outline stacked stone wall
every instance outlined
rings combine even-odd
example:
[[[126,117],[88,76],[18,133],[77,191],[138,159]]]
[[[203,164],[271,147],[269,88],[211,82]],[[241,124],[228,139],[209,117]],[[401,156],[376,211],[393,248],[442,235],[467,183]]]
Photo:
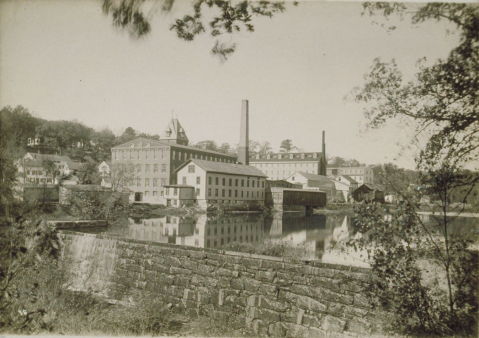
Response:
[[[88,265],[97,279],[102,279],[101,289],[97,291],[112,300],[124,302],[141,302],[142,298],[159,298],[176,309],[195,317],[201,315],[228,323],[233,321],[257,336],[292,337],[334,337],[367,336],[384,333],[384,325],[388,320],[388,314],[376,310],[372,310],[364,293],[370,279],[370,269],[320,263],[315,261],[290,262],[265,256],[254,256],[230,252],[116,238],[107,236],[84,234],[62,231],[60,237],[64,244],[64,257],[80,257],[84,266],[84,260],[110,260],[108,267],[103,263]],[[89,252],[79,254],[79,247]]]

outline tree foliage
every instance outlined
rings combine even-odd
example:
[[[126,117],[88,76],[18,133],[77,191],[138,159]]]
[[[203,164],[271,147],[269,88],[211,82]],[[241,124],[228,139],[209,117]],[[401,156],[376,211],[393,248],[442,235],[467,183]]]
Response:
[[[418,166],[440,165],[447,162],[464,163],[478,159],[479,132],[479,7],[475,5],[444,3],[431,3],[415,8],[411,5],[384,3],[365,3],[365,11],[371,14],[380,12],[387,17],[395,13],[403,17],[410,15],[413,24],[418,24],[428,20],[446,20],[455,25],[460,35],[460,44],[452,50],[446,60],[439,60],[431,66],[426,66],[424,59],[418,61],[418,72],[413,80],[405,81],[394,60],[387,62],[375,59],[370,73],[366,75],[363,87],[355,91],[355,98],[357,102],[374,103],[365,110],[365,115],[370,121],[371,127],[379,127],[392,118],[401,118],[405,120],[412,120],[417,123],[416,140],[423,134],[427,137],[426,144],[421,146],[421,150],[418,155]]]
[[[280,152],[290,152],[298,149],[297,147],[293,145],[292,141],[289,139],[285,139],[287,140],[283,140],[280,145]]]
[[[216,37],[225,34],[233,34],[241,31],[254,32],[253,17],[267,17],[272,18],[275,14],[283,12],[286,8],[283,2],[261,1],[240,1],[236,3],[226,0],[194,0],[193,5],[193,12],[175,20],[169,29],[175,32],[180,39],[187,41],[193,41],[195,37],[208,31],[211,36]],[[145,9],[145,0],[103,0],[103,12],[107,15],[111,15],[114,26],[127,31],[133,37],[143,37],[151,32],[151,13],[159,8],[162,12],[170,12],[176,0],[163,0],[161,4],[157,2],[154,9],[149,11]],[[220,42],[217,38],[211,54],[218,56],[223,62],[236,50],[236,44]],[[212,18],[206,23],[204,10],[214,14]]]

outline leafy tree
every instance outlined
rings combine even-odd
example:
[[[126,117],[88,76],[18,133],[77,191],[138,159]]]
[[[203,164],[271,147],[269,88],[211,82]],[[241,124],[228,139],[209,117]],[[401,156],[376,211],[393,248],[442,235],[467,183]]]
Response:
[[[268,141],[264,141],[266,142],[261,143],[259,147],[258,153],[261,154],[267,154],[272,153],[272,149],[271,145]]]
[[[205,33],[208,28],[212,37],[217,37],[223,34],[232,34],[244,29],[249,32],[254,32],[254,26],[252,22],[253,16],[273,17],[274,14],[280,13],[285,10],[284,2],[257,1],[241,1],[235,4],[226,0],[196,0],[193,4],[193,14],[184,16],[180,19],[176,19],[169,29],[176,32],[178,38],[188,41],[192,41],[198,35]],[[103,12],[112,16],[113,25],[120,29],[127,30],[132,37],[143,37],[151,32],[150,15],[145,14],[144,4],[146,0],[103,0]],[[212,50],[213,55],[219,56],[221,60],[226,60],[230,54],[236,50],[236,44],[226,44],[217,40]],[[176,0],[165,0],[160,7],[163,12],[170,12]],[[204,20],[204,9],[209,9],[213,16],[207,24]],[[210,18],[209,12],[206,17]]]
[[[44,123],[45,123],[45,120],[33,117],[27,109],[19,105],[19,106],[12,108],[8,106],[0,110],[1,129],[1,133],[8,135],[13,138],[14,142],[13,146],[18,147],[25,147],[27,143],[27,139],[30,137],[35,137],[35,128]]]
[[[127,128],[126,128],[122,135],[117,138],[115,142],[115,145],[119,145],[133,140],[137,138],[138,136],[136,132],[133,128],[129,127]]]
[[[293,146],[292,141],[289,139],[285,139],[287,140],[283,140],[280,145],[280,152],[290,152],[295,150],[298,148],[295,146]]]
[[[60,173],[54,159],[52,157],[48,156],[49,157],[44,157],[42,160],[42,166],[46,173],[46,177],[52,179],[52,183],[55,183]]]
[[[111,165],[110,170],[110,179],[113,192],[122,192],[129,191],[129,188],[133,183],[134,178],[136,177],[134,164],[129,161],[123,161],[119,162],[116,162]]]
[[[354,90],[356,102],[372,102],[377,103],[365,109],[365,115],[370,121],[371,127],[379,127],[392,118],[400,118],[417,123],[415,139],[419,139],[423,134],[427,139],[426,144],[422,146],[418,158],[418,164],[428,166],[451,162],[464,163],[478,158],[479,132],[478,92],[479,88],[479,7],[474,5],[443,3],[432,3],[416,8],[402,4],[384,3],[365,3],[365,10],[373,15],[379,11],[387,17],[397,13],[400,17],[411,16],[413,25],[429,20],[445,20],[455,25],[460,33],[460,44],[452,50],[446,60],[438,60],[434,65],[426,67],[423,59],[418,61],[418,72],[414,79],[405,83],[401,73],[394,60],[388,63],[375,59],[370,73],[366,75],[366,81],[363,87]]]
[[[223,143],[219,146],[218,150],[219,152],[230,155],[233,154],[234,154],[234,150],[229,143]]]
[[[99,163],[90,158],[88,158],[86,162],[82,165],[79,176],[80,180],[82,184],[99,184],[101,183],[101,179],[98,168]]]
[[[215,141],[211,140],[207,140],[199,142],[194,146],[201,149],[215,151],[219,151],[219,149]]]
[[[359,239],[359,246],[367,249],[371,255],[371,266],[378,277],[373,286],[373,294],[377,303],[397,313],[395,325],[407,332],[427,332],[437,334],[477,334],[477,287],[478,280],[477,255],[471,251],[469,238],[465,238],[452,227],[452,222],[465,208],[464,203],[453,218],[447,213],[455,208],[451,203],[452,192],[463,189],[465,200],[479,180],[479,174],[467,175],[463,168],[465,163],[478,158],[478,146],[479,120],[477,95],[479,87],[479,7],[474,5],[437,3],[420,5],[409,5],[394,3],[364,3],[365,11],[373,15],[379,11],[386,17],[397,13],[400,17],[411,16],[414,25],[429,20],[446,20],[455,25],[460,33],[460,44],[451,51],[447,60],[439,60],[428,68],[421,59],[415,79],[405,83],[395,62],[384,63],[376,59],[363,87],[355,91],[357,101],[369,103],[365,113],[373,128],[378,127],[393,118],[416,123],[417,127],[413,140],[423,138],[427,141],[420,147],[416,161],[419,172],[419,189],[416,194],[406,191],[389,177],[390,188],[396,190],[404,199],[405,203],[396,210],[385,211],[376,207],[364,207],[357,210],[358,222],[361,232],[368,234],[367,238]],[[427,196],[436,201],[439,211],[432,208],[432,222],[424,222],[417,213],[418,207],[417,201],[423,196]],[[434,285],[427,284],[427,275],[433,272],[437,272],[433,277]],[[386,172],[397,170],[392,165],[382,169]]]
[[[107,128],[100,131],[92,133],[92,140],[93,146],[92,157],[97,161],[107,160],[111,159],[111,148],[115,146],[115,136],[112,131]]]

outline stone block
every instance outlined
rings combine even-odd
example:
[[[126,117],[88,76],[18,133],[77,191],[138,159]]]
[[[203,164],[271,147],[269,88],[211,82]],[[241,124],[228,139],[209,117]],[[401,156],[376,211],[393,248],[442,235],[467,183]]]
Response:
[[[188,287],[189,287],[190,282],[190,278],[187,277],[177,276],[174,284],[179,286]]]
[[[178,267],[182,266],[181,265],[181,261],[176,257],[166,257],[165,262],[167,266]]]
[[[309,329],[303,326],[295,324],[289,323],[284,323],[284,328],[287,330],[285,336],[287,338],[307,338],[309,334]]]
[[[308,338],[329,338],[329,333],[320,329],[314,327],[310,327],[308,333]]]
[[[341,289],[340,288],[341,284],[340,285],[340,280],[336,279],[329,278],[323,277],[312,277],[311,280],[311,284],[317,286],[318,286],[332,290],[336,291]]]
[[[311,311],[313,313],[324,313],[326,312],[327,306],[324,304],[310,297],[306,296],[298,295],[296,299],[296,305],[300,308]]]
[[[307,327],[314,327],[319,328],[320,326],[320,321],[317,315],[314,315],[306,314],[304,315],[303,316],[303,322],[302,324]]]
[[[286,331],[285,330],[283,327],[283,325],[281,322],[277,322],[277,323],[270,324],[268,328],[268,334],[273,337],[282,337],[284,336]]]
[[[246,279],[244,280],[244,284],[245,290],[247,290],[253,292],[257,292],[262,284],[261,282],[256,280],[250,279]]]
[[[198,267],[198,263],[188,258],[187,259],[181,258],[180,261],[181,261],[181,265],[186,269],[188,269],[194,272],[196,272],[196,271]]]
[[[327,311],[327,313],[332,315],[335,316],[340,316],[344,311],[345,305],[337,303],[329,303]]]
[[[345,328],[347,322],[336,317],[333,317],[329,315],[328,315],[324,317],[321,327],[324,330],[334,332],[343,332]]]
[[[191,251],[190,254],[190,258],[200,260],[206,259],[207,255],[204,251]]]
[[[276,276],[276,272],[274,271],[258,271],[256,274],[256,279],[262,281],[271,283],[274,279]]]
[[[230,279],[222,277],[218,279],[218,284],[217,282],[218,287],[223,288],[229,288],[230,286]]]
[[[193,275],[192,275],[190,280],[190,284],[193,285],[197,286],[201,286],[205,285],[206,280],[203,276]]]
[[[240,278],[233,278],[231,281],[230,286],[231,284],[231,288],[240,290],[244,290],[245,288],[245,286],[244,279]]]
[[[227,277],[229,278],[238,277],[238,271],[233,271],[226,269],[222,268],[220,268],[216,271],[216,275],[219,276]]]
[[[280,313],[278,312],[267,309],[260,309],[256,308],[255,313],[255,318],[259,318],[264,321],[268,323],[272,323],[281,321],[280,320]]]
[[[363,334],[367,334],[371,333],[371,324],[364,319],[355,317],[349,320],[348,321],[348,330],[352,332]]]
[[[371,307],[369,300],[367,297],[361,294],[355,294],[354,297],[354,303],[355,307],[363,308],[366,309],[370,309]]]
[[[290,304],[289,303],[277,301],[263,296],[259,296],[258,298],[259,298],[258,306],[261,308],[273,310],[273,311],[284,312],[289,308],[290,308]]]
[[[320,300],[324,300],[332,302],[343,303],[341,304],[349,305],[353,304],[354,299],[353,296],[342,294],[325,289],[323,289],[319,297]]]
[[[293,306],[292,308],[284,313],[281,314],[281,319],[282,321],[296,324],[301,325],[303,321],[303,317],[305,313],[305,310]]]
[[[198,264],[197,273],[198,274],[204,276],[212,276],[214,271],[214,267],[208,265],[202,264]]]
[[[368,315],[368,310],[358,308],[351,306],[345,306],[344,311],[344,316],[347,317],[356,317],[363,318]]]
[[[276,277],[273,282],[276,285],[280,287],[288,287],[292,285],[292,280],[287,280]]]
[[[170,272],[171,274],[190,275],[192,274],[192,271],[187,269],[175,267],[176,266],[171,266],[170,268]]]
[[[176,277],[162,274],[159,279],[159,283],[163,285],[173,285]]]

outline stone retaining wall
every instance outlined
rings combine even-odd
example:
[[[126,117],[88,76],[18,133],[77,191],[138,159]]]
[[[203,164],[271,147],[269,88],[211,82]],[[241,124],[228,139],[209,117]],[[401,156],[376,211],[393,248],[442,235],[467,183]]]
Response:
[[[363,292],[370,278],[370,269],[303,261],[299,263],[287,262],[272,257],[258,256],[173,245],[116,238],[111,236],[84,234],[62,231],[60,237],[64,244],[64,258],[71,258],[78,263],[76,270],[82,282],[76,286],[96,292],[112,300],[127,302],[138,302],[145,297],[158,297],[178,310],[193,316],[203,315],[227,323],[233,321],[238,322],[255,335],[281,337],[332,337],[369,336],[382,333],[383,323],[387,322],[388,314],[371,309]]]

